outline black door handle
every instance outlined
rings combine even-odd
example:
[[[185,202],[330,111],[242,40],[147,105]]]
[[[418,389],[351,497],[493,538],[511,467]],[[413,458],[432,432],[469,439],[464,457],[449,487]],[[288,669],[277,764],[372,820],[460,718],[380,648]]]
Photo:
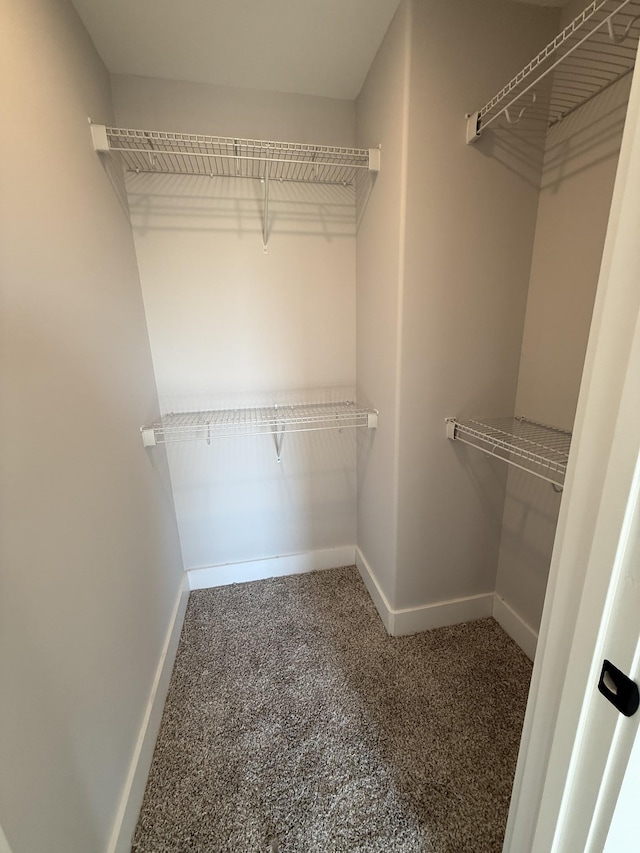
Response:
[[[597,689],[624,715],[630,717],[636,712],[640,704],[640,697],[638,685],[609,661],[605,659],[603,665]]]

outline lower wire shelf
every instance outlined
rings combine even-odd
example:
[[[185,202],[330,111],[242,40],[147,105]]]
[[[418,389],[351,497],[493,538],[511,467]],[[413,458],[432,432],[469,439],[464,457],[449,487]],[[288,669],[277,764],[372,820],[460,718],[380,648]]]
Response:
[[[572,434],[565,430],[541,424],[523,417],[501,417],[497,418],[460,420],[456,418],[446,418],[446,437],[460,441],[543,479],[559,487],[563,487]]]
[[[226,437],[270,434],[276,436],[276,447],[279,462],[282,437],[285,432],[300,432],[361,427],[373,428],[377,427],[378,410],[359,407],[353,401],[344,401],[339,403],[276,406],[256,408],[245,408],[163,414],[160,421],[141,429],[144,446],[196,440],[207,440]]]

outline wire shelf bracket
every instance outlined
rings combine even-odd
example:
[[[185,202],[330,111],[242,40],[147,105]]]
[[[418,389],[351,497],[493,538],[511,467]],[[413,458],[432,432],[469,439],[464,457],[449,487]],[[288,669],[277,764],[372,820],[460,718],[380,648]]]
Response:
[[[266,251],[269,232],[269,183],[273,181],[353,186],[357,175],[362,170],[375,174],[380,171],[381,147],[366,149],[259,140],[180,133],[117,128],[90,123],[94,150],[100,154],[114,154],[121,157],[125,171],[136,173],[169,174],[215,177],[235,177],[259,179],[263,185],[263,218],[262,229],[263,243]]]
[[[524,114],[549,128],[634,69],[640,31],[640,0],[592,0],[581,13],[491,99],[481,109],[466,115],[466,141],[471,144],[477,141],[484,130],[502,116],[511,124],[517,124]],[[523,107],[521,99],[530,92],[534,95],[534,102]],[[531,91],[547,78],[549,84],[536,92]],[[511,117],[515,111],[516,120]]]
[[[238,436],[270,435],[274,437],[277,461],[281,461],[282,448],[285,431],[292,433],[365,427],[373,430],[378,424],[378,410],[358,407],[353,401],[344,401],[336,403],[281,406],[173,413],[162,416],[159,422],[141,428],[143,445],[147,447],[177,442],[206,440],[208,444],[214,439]]]
[[[460,420],[456,418],[445,418],[447,438],[460,441],[483,452],[551,483],[558,489],[563,488],[572,436],[570,432],[546,425],[521,417],[504,417],[498,418]]]

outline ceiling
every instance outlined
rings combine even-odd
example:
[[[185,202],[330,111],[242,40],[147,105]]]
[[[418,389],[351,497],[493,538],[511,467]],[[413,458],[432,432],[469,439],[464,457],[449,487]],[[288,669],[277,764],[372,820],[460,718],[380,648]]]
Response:
[[[72,0],[109,72],[138,75],[348,99],[355,99],[400,0]]]
[[[356,97],[400,0],[72,0],[110,73],[138,75],[346,99]],[[543,5],[562,5],[564,0],[528,0]]]

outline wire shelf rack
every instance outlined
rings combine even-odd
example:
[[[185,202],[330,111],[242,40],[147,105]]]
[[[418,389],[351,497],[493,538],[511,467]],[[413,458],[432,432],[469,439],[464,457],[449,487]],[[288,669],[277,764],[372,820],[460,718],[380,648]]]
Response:
[[[538,423],[523,417],[503,417],[499,418],[459,420],[455,418],[446,419],[447,438],[458,440],[541,478],[559,487],[563,487],[572,436],[570,432]]]
[[[363,408],[351,401],[343,401],[339,403],[295,405],[173,413],[162,416],[161,420],[150,426],[141,428],[143,444],[147,446],[177,442],[204,440],[209,442],[213,439],[237,436],[272,435],[280,439],[280,444],[276,444],[280,461],[281,440],[284,432],[300,432],[365,427],[374,429],[377,425],[378,410]]]
[[[526,127],[531,128],[530,120],[544,127],[550,127],[633,70],[640,36],[640,0],[594,0],[505,86],[479,110],[467,116],[467,142],[474,142],[485,129],[502,116],[507,125],[515,126],[526,116]]]
[[[216,177],[236,177],[314,183],[352,185],[359,170],[379,171],[379,149],[364,149],[224,137],[157,131],[116,128],[92,124],[93,143],[97,151],[117,153],[121,156],[126,170],[137,173],[162,173]]]

